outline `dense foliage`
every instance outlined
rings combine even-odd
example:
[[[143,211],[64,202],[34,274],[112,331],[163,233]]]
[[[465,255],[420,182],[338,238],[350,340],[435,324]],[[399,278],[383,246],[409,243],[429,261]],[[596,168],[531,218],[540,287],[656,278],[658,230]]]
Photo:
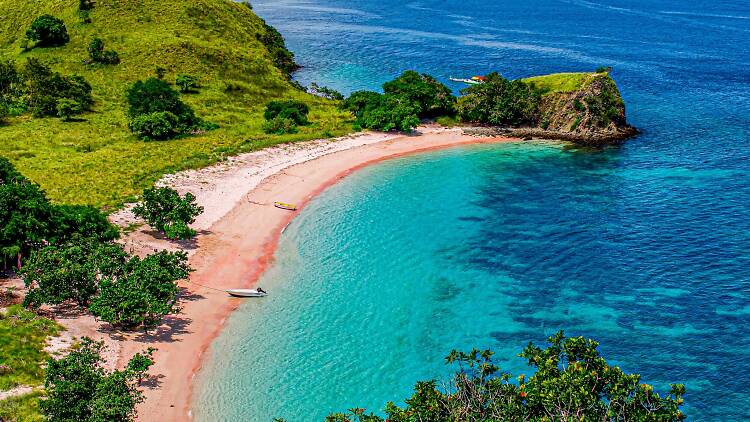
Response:
[[[202,121],[197,117],[192,109],[180,99],[179,94],[166,82],[157,78],[150,78],[144,81],[137,81],[127,91],[127,97],[129,105],[130,130],[145,139],[168,139],[180,134],[184,134],[204,126]]]
[[[62,20],[50,15],[42,15],[35,19],[25,34],[28,39],[36,42],[36,46],[41,47],[53,47],[65,45],[70,41],[66,26]]]
[[[104,369],[102,354],[104,347],[103,343],[94,341],[84,337],[79,347],[63,358],[49,360],[45,382],[47,398],[41,401],[41,409],[50,422],[90,421],[94,422],[117,421],[121,422],[134,420],[136,415],[135,406],[143,400],[143,394],[138,389],[138,380],[148,368],[143,369],[142,362],[138,371],[132,370],[128,364],[125,370],[108,371]]]
[[[182,197],[173,189],[166,187],[146,189],[143,194],[143,201],[133,209],[135,215],[144,219],[154,228],[162,232],[170,239],[186,239],[194,237],[197,233],[188,226],[193,223],[196,217],[203,212],[203,208],[195,203],[195,196],[188,192]]]
[[[321,86],[314,82],[312,82],[309,87],[308,90],[309,93],[328,99],[336,101],[342,101],[345,99],[344,95],[337,91],[333,89],[323,86]]]
[[[19,273],[28,289],[24,304],[36,308],[44,304],[61,304],[72,299],[81,307],[87,307],[91,299],[99,290],[99,280],[103,278],[113,278],[121,275],[125,266],[127,256],[121,246],[114,243],[102,242],[92,239],[78,239],[62,245],[51,245],[33,252]]]
[[[126,263],[122,274],[116,277],[107,277],[102,279],[99,286],[101,292],[93,299],[89,309],[94,315],[115,326],[131,330],[142,326],[147,329],[161,322],[162,318],[166,315],[178,312],[178,294],[180,290],[176,281],[186,278],[191,270],[187,263],[187,255],[182,252],[173,253],[162,251],[143,258],[133,257]]]
[[[90,60],[93,63],[115,65],[120,63],[119,53],[111,50],[105,50],[105,45],[103,40],[99,38],[94,38],[90,43],[88,49]]]
[[[273,27],[262,21],[264,31],[256,34],[257,39],[264,45],[273,59],[274,64],[286,77],[291,77],[292,73],[300,67],[294,62],[294,54],[286,48],[284,39],[280,33]]]
[[[280,135],[286,133],[296,133],[298,125],[303,126],[311,124],[307,117],[310,111],[308,106],[304,102],[293,100],[287,100],[285,101],[272,101],[267,104],[264,114],[265,121],[264,130],[267,133]]]
[[[626,374],[619,367],[609,365],[599,354],[597,342],[582,337],[566,338],[561,332],[549,338],[550,346],[544,349],[531,344],[520,354],[533,369],[533,376],[519,375],[514,382],[510,374],[502,372],[493,362],[491,351],[474,350],[468,353],[453,351],[446,359],[447,364],[457,364],[460,368],[446,388],[440,389],[436,381],[417,382],[412,396],[406,399],[404,408],[389,402],[386,409],[387,420],[394,422],[433,421],[675,421],[686,419],[680,410],[685,390],[684,385],[672,385],[668,395],[661,396],[649,385],[640,383],[640,375]],[[384,421],[379,417],[366,414],[363,409],[353,409],[347,414],[331,415],[327,420],[333,422],[360,421],[373,422]]]
[[[65,75],[52,71],[48,65],[35,58],[29,58],[19,71],[14,61],[0,62],[0,107],[14,114],[21,114],[29,109],[35,117],[54,116],[60,116],[67,120],[72,116],[88,110],[93,104],[92,89],[86,80],[79,76],[73,75]]]
[[[403,99],[417,106],[418,110],[417,113],[420,118],[429,118],[453,114],[456,99],[452,94],[450,89],[429,75],[425,74],[420,74],[414,71],[406,71],[397,78],[382,85],[385,94]]]
[[[180,88],[181,93],[187,93],[196,92],[200,86],[198,80],[198,78],[192,75],[182,74],[176,76],[176,83]]]
[[[8,258],[16,258],[19,266],[20,259],[46,244],[61,244],[77,237],[90,237],[101,241],[112,240],[119,236],[118,230],[108,222],[105,215],[95,208],[82,206],[52,205],[40,187],[20,174],[7,159],[0,157],[0,257],[7,267]]]
[[[539,120],[539,107],[541,95],[534,87],[520,80],[510,81],[495,73],[486,76],[485,82],[467,88],[462,91],[463,95],[458,102],[458,114],[464,121],[490,124],[498,126],[520,126],[524,125],[535,126]]]
[[[416,127],[422,118],[431,118],[446,114],[452,114],[456,100],[447,87],[428,75],[411,71],[407,71],[397,78],[383,85],[384,94],[367,91],[359,91],[354,93],[342,103],[342,108],[350,111],[356,116],[356,124],[363,128],[385,131],[393,130],[408,131]]]
[[[385,131],[395,130],[408,131],[417,127],[421,121],[418,115],[419,108],[416,104],[404,98],[367,91],[353,92],[342,105],[343,108],[353,112],[356,118],[356,125],[364,128]]]

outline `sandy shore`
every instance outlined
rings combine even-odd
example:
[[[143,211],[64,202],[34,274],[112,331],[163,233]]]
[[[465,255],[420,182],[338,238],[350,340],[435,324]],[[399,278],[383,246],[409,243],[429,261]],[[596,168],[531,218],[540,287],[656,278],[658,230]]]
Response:
[[[139,407],[139,420],[163,422],[189,420],[194,377],[211,342],[219,332],[227,317],[241,302],[211,288],[220,289],[252,286],[271,261],[279,237],[284,229],[299,211],[289,212],[272,207],[274,201],[293,203],[303,208],[311,198],[355,170],[385,159],[435,149],[474,143],[518,141],[510,138],[482,138],[464,135],[461,129],[445,129],[437,127],[422,127],[418,135],[368,134],[335,140],[312,141],[273,148],[232,158],[225,162],[205,169],[183,172],[165,177],[159,184],[168,185],[182,192],[192,192],[205,210],[194,225],[200,234],[193,242],[171,242],[157,237],[146,227],[129,234],[125,240],[129,249],[136,253],[147,253],[157,249],[185,250],[189,252],[191,265],[196,271],[182,284],[185,288],[182,313],[166,318],[164,324],[150,333],[117,334],[109,332],[89,318],[71,319],[69,323],[77,335],[87,335],[106,340],[120,367],[135,353],[147,347],[156,347],[156,363],[151,372],[159,375],[145,383],[147,400]],[[134,220],[127,208],[112,217],[120,224],[126,225]]]

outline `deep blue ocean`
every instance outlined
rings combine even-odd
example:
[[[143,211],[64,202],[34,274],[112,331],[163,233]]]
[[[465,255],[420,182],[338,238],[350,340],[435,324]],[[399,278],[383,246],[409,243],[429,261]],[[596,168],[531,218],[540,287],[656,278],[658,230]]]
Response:
[[[267,300],[248,302],[235,313],[212,349],[213,358],[199,375],[194,413],[199,421],[269,421],[278,416],[293,421],[322,420],[326,414],[360,405],[380,412],[387,401],[406,398],[416,380],[447,377],[451,372],[442,359],[452,348],[491,347],[503,368],[517,374],[530,371],[517,355],[529,341],[540,343],[558,330],[598,339],[603,356],[666,392],[669,383],[686,383],[686,412],[691,420],[732,421],[750,420],[750,148],[750,1],[630,1],[538,0],[476,1],[254,0],[255,11],[279,29],[304,68],[295,76],[303,83],[315,82],[346,92],[375,88],[408,68],[429,73],[447,83],[448,76],[469,76],[497,71],[510,78],[611,66],[628,108],[628,119],[644,133],[618,147],[590,151],[552,142],[463,147],[393,160],[356,172],[315,199],[283,234],[275,262],[260,282],[272,294]]]

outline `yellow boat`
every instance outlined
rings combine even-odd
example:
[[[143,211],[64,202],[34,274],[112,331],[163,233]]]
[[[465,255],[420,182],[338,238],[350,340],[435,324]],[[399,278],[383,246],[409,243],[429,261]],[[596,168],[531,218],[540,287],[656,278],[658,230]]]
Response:
[[[297,209],[296,205],[279,202],[274,202],[274,206],[281,209],[293,211],[297,210]]]

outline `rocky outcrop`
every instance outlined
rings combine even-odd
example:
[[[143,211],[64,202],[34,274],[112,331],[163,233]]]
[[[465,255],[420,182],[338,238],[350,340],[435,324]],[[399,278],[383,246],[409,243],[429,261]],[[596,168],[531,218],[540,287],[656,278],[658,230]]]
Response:
[[[518,133],[527,133],[533,136],[540,136],[547,135],[583,143],[599,144],[626,139],[638,133],[637,129],[627,124],[625,106],[618,88],[613,79],[606,73],[597,73],[591,75],[590,79],[582,83],[580,89],[570,92],[554,92],[543,95],[540,104],[540,122],[538,128],[528,129],[519,129]]]

